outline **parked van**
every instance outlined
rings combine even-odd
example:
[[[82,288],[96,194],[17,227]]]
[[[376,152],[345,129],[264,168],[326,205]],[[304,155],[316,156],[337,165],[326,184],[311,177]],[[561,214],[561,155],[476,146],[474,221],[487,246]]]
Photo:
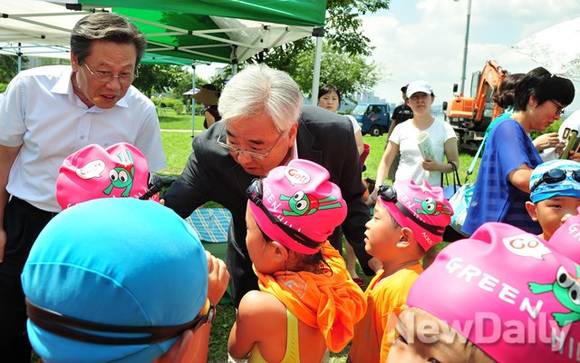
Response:
[[[390,118],[391,110],[389,104],[377,103],[372,103],[368,104],[358,104],[353,110],[351,114],[354,116],[361,127],[363,135],[368,134],[375,136],[379,136],[388,131],[390,123]]]

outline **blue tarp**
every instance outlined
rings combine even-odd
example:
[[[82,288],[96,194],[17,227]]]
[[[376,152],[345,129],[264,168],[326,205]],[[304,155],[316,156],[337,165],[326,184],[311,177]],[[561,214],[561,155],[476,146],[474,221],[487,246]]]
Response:
[[[228,231],[232,220],[232,215],[226,208],[199,208],[194,211],[192,215],[186,218],[186,221],[191,224],[200,237],[202,242],[211,243],[223,243],[227,242]]]

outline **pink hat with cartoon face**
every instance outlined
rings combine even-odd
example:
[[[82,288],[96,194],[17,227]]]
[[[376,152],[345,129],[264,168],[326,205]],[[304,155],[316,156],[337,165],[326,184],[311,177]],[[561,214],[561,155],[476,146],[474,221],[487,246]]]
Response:
[[[146,158],[138,148],[128,143],[117,143],[105,149],[98,144],[91,144],[75,152],[67,157],[60,168],[56,184],[56,192],[57,200],[63,210],[78,203],[94,199],[116,197],[132,197],[139,198],[147,192],[148,188],[149,169]]]
[[[499,362],[574,362],[580,351],[578,344],[580,337],[580,266],[573,261],[547,247],[538,237],[506,224],[496,223],[487,223],[474,232],[471,238],[454,242],[442,250],[430,267],[421,274],[411,289],[407,301],[408,306],[419,308],[444,321],[493,359]]]
[[[413,180],[406,180],[404,181],[396,181],[393,187],[382,186],[379,190],[379,197],[383,204],[388,210],[397,223],[403,227],[407,227],[412,230],[417,241],[425,251],[437,243],[441,242],[445,229],[450,223],[453,212],[452,208],[448,201],[444,196],[442,188],[436,186],[432,186],[426,181],[420,184],[416,184]]]
[[[268,237],[281,243],[288,248],[303,254],[313,254],[319,251],[322,244],[345,219],[347,212],[347,206],[337,185],[329,181],[330,176],[325,168],[308,160],[296,159],[290,161],[287,166],[280,166],[272,169],[264,179],[255,179],[247,189],[248,205],[259,227]]]
[[[580,215],[576,215],[568,218],[565,223],[558,228],[547,243],[548,248],[555,250],[573,260],[576,262],[580,263]],[[580,208],[578,208],[578,213],[580,213]]]

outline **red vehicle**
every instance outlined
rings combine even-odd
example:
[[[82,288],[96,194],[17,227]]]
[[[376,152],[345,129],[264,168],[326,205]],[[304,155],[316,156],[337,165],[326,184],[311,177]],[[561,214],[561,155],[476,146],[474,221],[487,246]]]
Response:
[[[459,139],[458,142],[460,148],[470,151],[476,151],[483,138],[486,129],[492,120],[503,112],[503,109],[496,105],[493,101],[493,96],[501,83],[507,75],[507,71],[503,69],[494,60],[488,60],[483,68],[482,72],[476,72],[472,75],[471,88],[472,97],[467,97],[462,94],[456,94],[457,90],[457,84],[454,85],[454,91],[455,97],[450,103],[444,102],[443,107],[446,117],[454,129]]]

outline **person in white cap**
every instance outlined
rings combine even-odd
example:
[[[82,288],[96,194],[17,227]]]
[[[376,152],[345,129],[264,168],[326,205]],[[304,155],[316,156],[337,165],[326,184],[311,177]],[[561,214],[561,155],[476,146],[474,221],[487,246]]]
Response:
[[[427,180],[431,185],[441,186],[442,173],[448,173],[459,167],[459,160],[457,142],[457,138],[451,126],[442,120],[434,118],[431,112],[431,107],[435,97],[431,86],[425,81],[414,81],[407,86],[407,95],[409,99],[409,105],[413,112],[413,117],[396,126],[389,137],[388,142],[377,171],[376,186],[382,185],[392,163],[396,156],[400,154],[400,162],[395,174],[395,180],[414,180],[417,184]],[[418,139],[421,134],[426,136],[430,151],[426,153],[420,150]],[[376,199],[376,190],[371,196]]]

